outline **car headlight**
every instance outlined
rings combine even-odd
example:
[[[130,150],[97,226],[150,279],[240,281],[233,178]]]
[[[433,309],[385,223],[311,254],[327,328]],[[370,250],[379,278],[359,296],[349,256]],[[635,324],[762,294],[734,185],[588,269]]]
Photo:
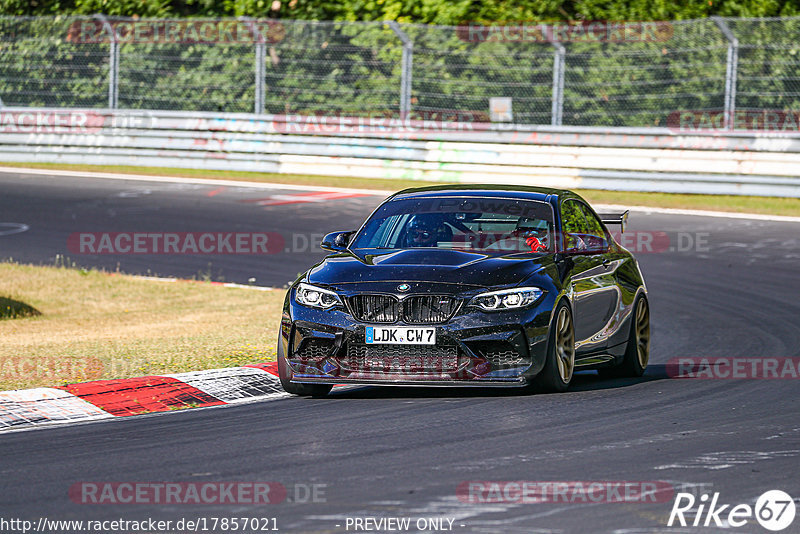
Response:
[[[296,288],[295,295],[295,300],[302,305],[314,308],[327,309],[337,305],[342,305],[342,301],[338,295],[332,291],[320,288],[309,284],[302,283]]]
[[[479,294],[471,299],[470,305],[477,307],[484,311],[497,311],[518,309],[523,308],[532,304],[540,298],[544,292],[542,289],[535,287],[524,287],[505,290],[493,291]]]

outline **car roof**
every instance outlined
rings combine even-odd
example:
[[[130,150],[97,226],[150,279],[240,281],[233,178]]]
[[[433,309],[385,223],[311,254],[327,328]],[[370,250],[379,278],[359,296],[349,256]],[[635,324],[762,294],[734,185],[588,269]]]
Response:
[[[541,187],[516,185],[480,184],[454,184],[452,185],[445,185],[411,188],[400,191],[392,195],[391,199],[410,198],[421,196],[456,196],[465,194],[492,197],[506,197],[511,195],[515,198],[544,201],[549,201],[551,196],[561,197],[576,195],[569,190]]]

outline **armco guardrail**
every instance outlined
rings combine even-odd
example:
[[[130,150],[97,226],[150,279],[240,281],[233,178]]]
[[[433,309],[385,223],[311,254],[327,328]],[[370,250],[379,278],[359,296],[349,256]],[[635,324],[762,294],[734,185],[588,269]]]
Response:
[[[439,181],[529,184],[573,188],[694,193],[800,197],[800,134],[677,132],[664,128],[657,129],[561,127],[425,121],[370,118],[261,115],[188,112],[5,108],[0,111],[0,161],[130,165],[380,178],[398,178]]]

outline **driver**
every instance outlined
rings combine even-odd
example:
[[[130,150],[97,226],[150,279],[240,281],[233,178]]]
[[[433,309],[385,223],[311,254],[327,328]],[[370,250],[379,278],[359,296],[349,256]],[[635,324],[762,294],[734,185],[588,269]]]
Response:
[[[406,238],[407,246],[412,247],[437,247],[439,239],[439,233],[443,225],[441,219],[437,216],[427,215],[415,215],[408,225],[406,231]]]
[[[543,252],[547,250],[548,246],[548,233],[547,228],[541,226],[541,221],[529,218],[523,218],[517,223],[517,227],[513,234],[524,240],[526,246],[529,247],[531,252]]]

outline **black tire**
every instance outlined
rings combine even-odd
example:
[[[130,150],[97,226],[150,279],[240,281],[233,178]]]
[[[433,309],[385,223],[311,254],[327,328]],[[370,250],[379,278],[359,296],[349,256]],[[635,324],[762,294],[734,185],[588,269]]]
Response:
[[[611,378],[630,377],[636,378],[643,375],[649,361],[650,339],[649,310],[649,303],[644,295],[639,295],[634,303],[631,318],[630,331],[623,362],[615,367],[598,369],[599,376]]]
[[[278,369],[280,382],[284,390],[288,393],[300,396],[322,397],[327,395],[332,390],[332,385],[320,384],[299,384],[291,382],[291,370],[288,365],[284,356],[282,336],[279,331],[278,356]]]
[[[547,357],[544,368],[533,380],[531,384],[535,390],[543,392],[563,392],[567,390],[571,381],[574,371],[575,358],[574,333],[574,325],[571,310],[568,304],[563,299],[557,306],[553,318],[548,339]]]

